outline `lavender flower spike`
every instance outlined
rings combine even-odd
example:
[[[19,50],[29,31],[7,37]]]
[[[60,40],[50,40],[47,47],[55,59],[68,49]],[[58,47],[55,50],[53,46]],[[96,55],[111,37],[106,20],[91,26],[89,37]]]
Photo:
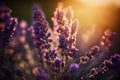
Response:
[[[33,19],[32,24],[34,28],[34,33],[35,37],[34,35],[35,46],[40,49],[45,48],[49,48],[50,46],[48,42],[50,40],[48,38],[50,37],[50,33],[48,33],[48,25],[49,27],[48,23],[45,18],[44,14],[41,10],[37,5],[34,5],[32,11],[32,15]]]
[[[100,74],[104,74],[106,72],[110,70],[111,71],[115,72],[116,73],[120,73],[120,54],[114,54],[114,55],[109,58],[111,59],[105,60],[103,61],[101,65],[97,68],[92,68],[89,73],[84,76],[82,76],[80,80],[91,80],[95,77]]]
[[[0,44],[0,49],[3,49],[7,46],[11,37],[13,37],[14,33],[16,29],[17,23],[17,19],[16,18],[12,18],[11,15],[9,8],[8,8],[4,5],[0,5],[0,14],[4,14],[2,15],[0,15],[0,24],[1,26],[0,27],[2,26],[2,28],[0,28]],[[0,50],[0,51],[1,51],[2,50]]]
[[[32,27],[33,25],[32,31],[32,35],[34,36],[32,36],[34,40],[35,47],[38,49],[38,53],[40,57],[38,60],[39,60],[42,66],[42,68],[44,68],[46,64],[46,60],[45,62],[46,58],[44,57],[46,57],[48,52],[48,55],[51,50],[50,47],[52,46],[50,44],[52,40],[48,38],[52,35],[49,33],[48,32],[48,26],[49,28],[48,22],[47,22],[44,14],[40,8],[39,6],[35,5],[34,5],[32,9],[32,19],[33,17],[32,22]]]

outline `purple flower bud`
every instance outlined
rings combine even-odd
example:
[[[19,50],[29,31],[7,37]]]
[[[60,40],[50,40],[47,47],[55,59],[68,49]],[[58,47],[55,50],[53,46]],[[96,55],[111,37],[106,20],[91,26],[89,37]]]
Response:
[[[72,72],[77,72],[79,69],[79,65],[75,63],[72,63],[69,68],[69,71]]]
[[[67,43],[65,34],[61,34],[60,36],[59,34],[59,48],[67,48]]]
[[[112,63],[110,67],[109,66],[110,70],[111,70],[115,72],[116,72],[120,73],[120,55],[119,54],[115,54],[115,55],[110,58],[112,59],[110,59]]]
[[[50,37],[52,35],[49,33],[48,32],[47,37]]]
[[[49,42],[53,42],[53,39],[48,39]]]
[[[46,71],[38,67],[37,67],[35,68],[34,68],[32,72],[33,72],[33,74],[39,79],[37,80],[42,80],[40,79],[45,80],[50,80],[50,79],[49,75],[45,72]]]
[[[60,67],[61,63],[61,59],[60,58],[56,58],[55,61],[55,65],[56,67]]]
[[[45,59],[49,60],[50,56],[50,54],[48,53],[45,54]]]

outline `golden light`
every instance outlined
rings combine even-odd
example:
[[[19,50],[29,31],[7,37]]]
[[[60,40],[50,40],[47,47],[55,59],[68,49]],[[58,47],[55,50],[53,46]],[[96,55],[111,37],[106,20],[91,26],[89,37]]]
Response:
[[[118,6],[120,6],[120,0],[76,0],[88,5],[95,6],[103,5],[112,4]]]
[[[72,0],[68,2],[67,0],[65,3],[65,5],[71,5],[73,7],[75,15],[79,20],[81,25],[81,27],[88,28],[94,24],[96,24],[100,26],[100,27],[104,29],[104,27],[108,27],[113,28],[113,27],[116,23],[116,19],[118,19],[118,17],[116,17],[118,10],[119,7],[120,9],[120,0]]]
[[[65,6],[67,6],[71,5],[74,11],[75,17],[78,18],[81,26],[78,32],[78,44],[79,42],[82,45],[89,45],[96,42],[100,39],[102,34],[107,28],[115,30],[117,25],[117,23],[119,19],[119,14],[120,4],[120,0],[70,0],[65,2]],[[92,26],[95,24],[95,27]],[[91,38],[95,37],[94,38],[94,39]],[[81,43],[80,42],[81,40]],[[102,44],[103,46],[103,43]]]
[[[96,26],[94,25],[91,27],[92,28],[84,32],[84,35],[83,33],[81,37],[83,38],[81,38],[83,42],[84,43],[88,43],[88,42],[93,35],[94,37]]]

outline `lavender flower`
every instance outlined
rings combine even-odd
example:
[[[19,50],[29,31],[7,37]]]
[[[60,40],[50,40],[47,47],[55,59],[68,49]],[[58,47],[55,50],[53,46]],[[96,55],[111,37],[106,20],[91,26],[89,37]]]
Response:
[[[81,80],[88,80],[89,78],[90,80],[93,79],[96,76],[100,74],[103,74],[109,70],[111,70],[116,72],[117,71],[119,73],[120,72],[120,68],[119,67],[120,67],[120,55],[119,54],[114,54],[113,56],[111,56],[109,60],[104,60],[103,63],[98,68],[92,68],[89,73],[86,75],[81,77]],[[118,71],[117,70],[118,70]]]
[[[68,49],[67,48],[67,43],[68,45],[65,34],[61,34],[60,36],[59,34],[59,46],[57,47],[62,48]]]
[[[44,55],[47,55],[43,53],[49,52],[50,48],[50,42],[53,40],[49,39],[49,38],[51,34],[49,33],[48,32],[48,28],[49,26],[47,21],[46,21],[44,13],[42,12],[40,8],[36,5],[34,5],[32,11],[33,23],[32,21],[33,28],[33,32],[32,30],[33,34],[32,33],[34,40],[34,41],[36,48],[38,48],[39,51],[38,52],[41,57],[41,58],[40,62],[44,63]]]
[[[67,59],[69,55],[71,57],[77,56],[76,55],[78,51],[76,47],[75,48],[76,44],[75,46],[76,42],[75,44],[76,38],[76,34],[75,34],[77,30],[78,25],[79,27],[77,19],[73,19],[73,14],[72,9],[68,7],[69,8],[61,9],[63,10],[59,9],[56,9],[54,16],[52,19],[53,19],[53,24],[55,21],[57,26],[58,24],[58,29],[57,30],[59,38],[58,40],[59,42],[58,48],[62,50],[64,52],[61,52],[62,57],[63,56],[66,56]]]
[[[0,48],[3,49],[8,45],[10,38],[14,36],[14,34],[17,24],[17,20],[18,19],[14,18],[11,17],[9,8],[8,8],[4,5],[0,5],[0,15],[1,13],[0,18],[0,22],[1,26],[0,31]]]
[[[62,72],[66,62],[64,62],[64,59],[59,58],[60,56],[58,55],[64,56],[66,57],[66,61],[69,56],[71,57],[75,57],[77,55],[78,51],[78,50],[75,46],[75,39],[74,39],[76,36],[75,32],[77,31],[78,23],[78,21],[76,19],[72,22],[68,24],[67,23],[68,20],[66,19],[69,19],[68,16],[67,16],[66,15],[70,12],[71,15],[71,10],[67,12],[64,11],[66,10],[59,11],[58,9],[54,16],[54,18],[58,24],[59,26],[58,30],[57,31],[59,35],[59,39],[58,40],[59,44],[57,50],[60,50],[61,48],[62,52],[60,54],[56,53],[56,49],[52,50],[51,51],[49,41],[52,41],[48,38],[50,37],[50,33],[47,32],[48,28],[48,24],[46,20],[45,19],[43,12],[37,7],[39,6],[34,6],[33,9],[33,14],[32,12],[33,16],[33,35],[36,47],[37,47],[39,51],[38,51],[40,54],[40,56],[45,56],[40,58],[42,59],[40,60],[44,60],[44,58],[47,65],[48,65],[50,69],[56,72]],[[64,20],[64,18],[65,16],[67,17]],[[72,21],[72,15],[71,18]],[[71,30],[72,29],[74,30]]]
[[[1,77],[0,78],[2,80],[12,79],[11,80],[13,79],[12,72],[11,66],[12,68],[11,61],[11,56],[10,55],[6,55],[5,53],[5,49],[8,45],[10,41],[10,40],[14,35],[16,29],[17,23],[17,19],[12,17],[11,16],[11,11],[6,5],[2,4],[0,4],[0,62],[2,62],[2,64],[0,64],[0,75],[5,75]]]
[[[88,52],[87,52],[85,56],[80,57],[80,64],[86,64],[86,62],[90,60],[92,58],[98,53],[99,49],[99,47],[97,46],[92,47]]]
[[[109,69],[115,72],[116,72],[120,73],[120,55],[118,54],[114,54],[116,55],[111,56],[110,60],[112,64],[113,65],[109,66]]]
[[[72,9],[70,7],[62,9],[57,8],[55,12],[54,11],[54,15],[52,18],[54,31],[55,33],[58,37],[57,42],[58,40],[58,46],[53,49],[51,49],[51,47],[50,42],[53,41],[48,38],[52,35],[49,33],[48,32],[48,24],[43,13],[37,6],[33,7],[33,35],[35,44],[41,57],[42,62],[43,66],[45,62],[45,66],[49,68],[50,72],[54,75],[55,73],[54,79],[59,78],[62,76],[58,74],[66,73],[65,72],[65,71],[74,73],[78,71],[81,64],[87,64],[87,62],[93,58],[99,51],[102,45],[103,45],[102,43],[106,44],[107,48],[108,47],[112,46],[110,45],[114,38],[115,33],[113,33],[110,31],[109,30],[105,31],[104,35],[100,43],[100,46],[94,46],[88,51],[87,51],[85,55],[79,58],[80,60],[80,64],[77,63],[77,60],[79,56],[78,51],[78,50],[76,47],[76,38],[77,32],[79,25],[79,24],[78,20],[74,18]],[[89,74],[83,77],[80,78],[85,80],[93,78],[95,75],[99,74],[99,72],[103,73],[109,69],[107,68],[111,66],[111,61],[108,60],[103,62],[103,66],[105,63],[105,66],[100,68],[93,68],[91,69]],[[75,61],[75,63],[71,62],[74,61]]]
[[[33,12],[32,10],[33,14],[32,12],[33,20],[34,33],[35,37],[34,35],[35,44],[37,48],[42,48],[40,49],[48,47],[49,43],[48,42],[48,38],[50,37],[50,33],[46,32],[48,31],[48,22],[47,22],[43,13],[40,8],[36,5],[33,6]]]
[[[50,80],[50,78],[48,74],[42,69],[39,67],[35,67],[37,68],[34,68],[32,72],[33,72],[34,76],[36,76],[37,80]]]
[[[69,71],[72,72],[77,72],[79,69],[79,65],[75,63],[72,63],[69,68]]]

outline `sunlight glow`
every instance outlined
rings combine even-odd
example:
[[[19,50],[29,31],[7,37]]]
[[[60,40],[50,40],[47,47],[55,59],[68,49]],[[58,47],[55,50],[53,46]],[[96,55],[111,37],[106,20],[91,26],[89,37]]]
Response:
[[[88,5],[95,6],[96,5],[97,6],[102,5],[113,4],[120,7],[120,0],[76,0],[78,1]]]

